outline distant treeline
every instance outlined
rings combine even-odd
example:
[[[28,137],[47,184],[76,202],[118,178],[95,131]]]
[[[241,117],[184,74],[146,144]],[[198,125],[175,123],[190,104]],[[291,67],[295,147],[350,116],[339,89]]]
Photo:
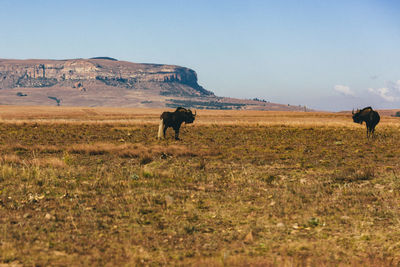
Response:
[[[173,103],[167,103],[166,106],[172,108],[181,107],[201,109],[205,109],[226,110],[234,110],[240,109],[244,106],[246,106],[246,104],[233,103],[224,103],[213,101],[208,102],[202,101],[180,100],[170,99],[168,100]]]

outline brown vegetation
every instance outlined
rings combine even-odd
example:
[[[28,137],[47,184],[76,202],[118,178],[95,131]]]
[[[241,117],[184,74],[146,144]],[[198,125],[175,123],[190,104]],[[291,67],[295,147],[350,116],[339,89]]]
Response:
[[[354,124],[348,114],[319,113],[199,111],[194,124],[182,127],[181,141],[173,141],[173,132],[167,132],[167,140],[156,140],[159,110],[118,109],[44,108],[18,109],[14,107],[1,107],[0,115],[0,263],[30,265],[209,265],[213,266],[348,265],[395,265],[400,263],[399,225],[400,211],[399,153],[400,149],[400,118],[383,117],[376,130],[376,140],[365,139],[365,126]]]

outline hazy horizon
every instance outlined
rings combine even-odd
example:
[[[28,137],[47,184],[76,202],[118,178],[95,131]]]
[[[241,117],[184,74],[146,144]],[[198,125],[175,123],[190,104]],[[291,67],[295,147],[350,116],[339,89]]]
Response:
[[[0,23],[4,26],[0,34],[0,58],[19,59],[61,59],[106,56],[133,62],[180,65],[194,69],[198,73],[199,84],[218,95],[241,98],[258,98],[281,104],[304,105],[310,108],[335,111],[352,109],[370,105],[376,108],[400,108],[400,53],[398,48],[400,43],[400,21],[398,17],[400,2],[392,1],[336,1],[331,3],[319,1],[201,1],[197,2],[175,1],[84,1],[18,1],[3,0],[0,12]]]

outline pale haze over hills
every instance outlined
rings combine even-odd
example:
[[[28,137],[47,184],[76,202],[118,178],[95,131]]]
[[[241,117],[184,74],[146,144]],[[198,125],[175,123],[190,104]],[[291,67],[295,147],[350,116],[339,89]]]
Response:
[[[248,99],[257,98],[276,103],[305,106],[320,110],[345,110],[370,105],[376,108],[396,108],[400,106],[400,49],[400,22],[398,18],[400,2],[391,0],[370,1],[352,0],[327,1],[307,0],[260,1],[256,0],[244,1],[228,0],[212,1],[123,1],[76,1],[16,1],[6,0],[1,2],[0,23],[4,26],[0,32],[0,58],[11,59],[57,59],[90,58],[104,55],[131,62],[144,62],[183,66],[196,71],[202,87],[218,96]]]

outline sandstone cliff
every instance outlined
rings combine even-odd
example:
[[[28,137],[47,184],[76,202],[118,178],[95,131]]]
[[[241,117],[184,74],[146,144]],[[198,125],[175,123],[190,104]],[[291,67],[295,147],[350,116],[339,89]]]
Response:
[[[197,82],[197,77],[196,72],[188,68],[171,65],[147,64],[141,64],[115,60],[111,58],[100,57],[102,58],[63,60],[8,60],[0,59],[0,89],[11,88],[26,88],[51,87],[56,85],[63,86],[73,86],[76,82],[89,83],[97,81],[109,86],[120,87],[131,89],[139,88],[140,89],[145,85],[150,83],[153,89],[158,86],[161,94],[167,95],[171,92],[163,90],[162,85],[173,85],[177,84],[181,91],[173,94],[200,96],[214,95],[213,93],[202,88]]]
[[[148,107],[152,108],[185,106],[189,108],[204,109],[230,109],[275,110],[305,110],[305,107],[284,105],[271,103],[264,100],[246,100],[222,97],[218,97],[198,84],[196,72],[191,69],[173,65],[149,64],[141,64],[118,60],[106,57],[87,59],[57,60],[22,60],[0,59],[0,105],[46,105],[79,106],[142,107]]]

